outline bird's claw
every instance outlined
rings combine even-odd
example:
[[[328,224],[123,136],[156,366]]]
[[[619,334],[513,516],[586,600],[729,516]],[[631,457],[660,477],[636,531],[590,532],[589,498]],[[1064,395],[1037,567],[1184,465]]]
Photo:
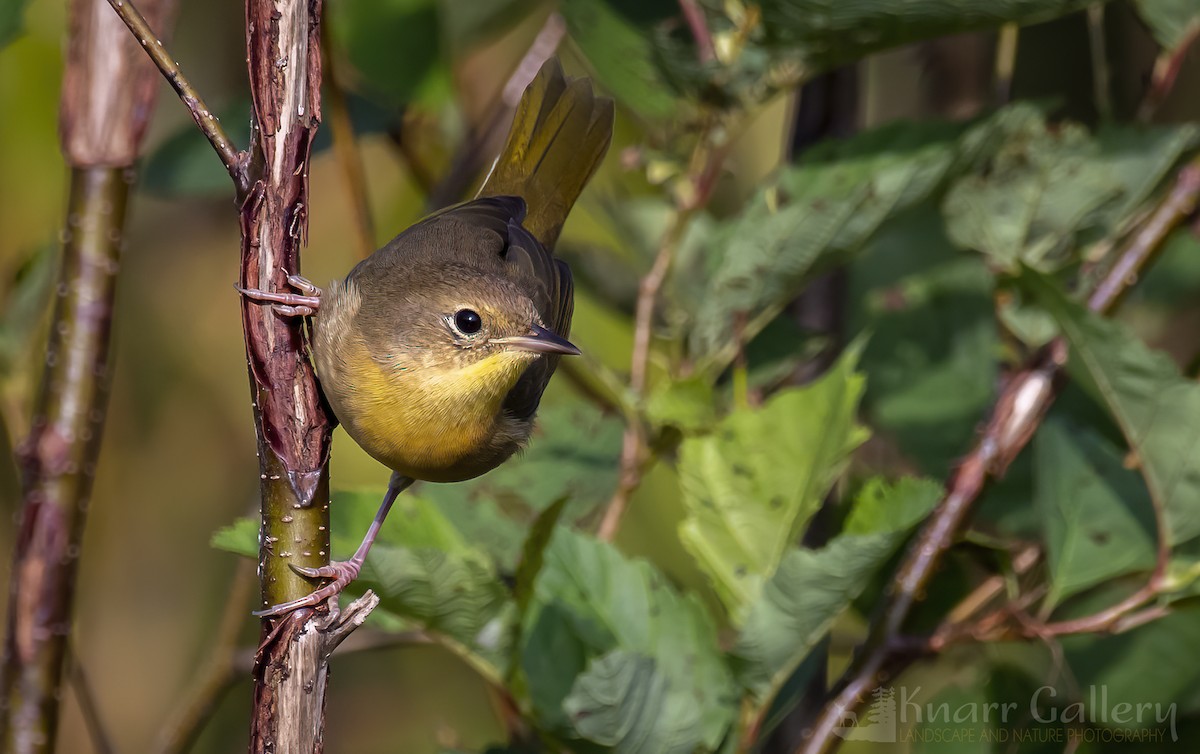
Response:
[[[327,600],[334,599],[358,576],[361,570],[361,564],[352,561],[336,561],[328,565],[314,568],[291,565],[292,570],[298,574],[308,578],[321,578],[332,579],[330,583],[301,598],[273,606],[253,613],[257,617],[271,617],[281,615],[302,608],[316,607]]]
[[[275,312],[285,316],[309,316],[316,313],[320,305],[321,289],[302,276],[293,274],[287,276],[287,282],[293,288],[303,292],[302,294],[269,292],[258,289],[247,289],[235,284],[235,289],[253,301],[270,304]]]

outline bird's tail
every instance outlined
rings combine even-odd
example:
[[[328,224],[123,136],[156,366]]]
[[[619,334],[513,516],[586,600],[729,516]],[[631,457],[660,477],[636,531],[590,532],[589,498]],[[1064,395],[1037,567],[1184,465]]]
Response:
[[[480,191],[479,196],[517,195],[525,199],[528,211],[522,225],[548,248],[552,248],[571,209],[609,147],[613,129],[614,105],[611,99],[594,95],[588,78],[566,78],[558,60],[552,57],[543,66],[521,98],[505,145]]]

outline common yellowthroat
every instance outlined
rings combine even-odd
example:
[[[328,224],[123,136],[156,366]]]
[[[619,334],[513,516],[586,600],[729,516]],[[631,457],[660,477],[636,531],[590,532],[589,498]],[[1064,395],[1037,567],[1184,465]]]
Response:
[[[558,60],[550,59],[524,92],[504,147],[476,199],[437,212],[403,232],[323,291],[297,275],[288,280],[300,293],[241,291],[289,316],[312,316],[311,343],[318,379],[334,413],[352,439],[393,472],[380,509],[352,559],[319,568],[296,568],[302,575],[333,580],[307,596],[257,613],[273,615],[317,604],[337,594],[358,575],[376,535],[396,497],[414,481],[455,482],[479,476],[507,460],[529,440],[539,402],[561,356],[580,353],[567,339],[574,309],[571,270],[551,253],[566,217],[610,145],[614,115],[613,100],[595,96],[587,79],[566,79]]]

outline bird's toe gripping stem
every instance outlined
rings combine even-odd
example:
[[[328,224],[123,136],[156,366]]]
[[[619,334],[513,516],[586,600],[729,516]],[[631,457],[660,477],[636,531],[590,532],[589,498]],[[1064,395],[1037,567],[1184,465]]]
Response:
[[[302,293],[278,293],[246,288],[234,285],[238,291],[253,301],[270,304],[275,311],[285,316],[308,316],[316,313],[320,305],[321,289],[302,276],[292,274],[287,277],[288,285]]]

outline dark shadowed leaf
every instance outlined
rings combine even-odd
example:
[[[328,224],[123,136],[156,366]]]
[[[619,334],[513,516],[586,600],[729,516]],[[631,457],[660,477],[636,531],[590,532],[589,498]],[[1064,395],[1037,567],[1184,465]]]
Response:
[[[352,65],[361,75],[366,92],[384,97],[393,105],[404,105],[428,95],[438,88],[437,79],[447,74],[441,62],[443,36],[437,0],[347,0],[330,5],[329,23],[340,52],[346,55]]]
[[[871,425],[893,440],[899,450],[925,473],[941,477],[956,463],[974,435],[995,393],[999,347],[994,310],[994,279],[978,256],[964,255],[947,241],[939,212],[929,203],[887,225],[850,266],[850,302],[853,330],[870,332],[861,367],[869,376],[864,403]]]
[[[650,563],[627,560],[610,545],[560,528],[550,542],[535,588],[535,601],[524,622],[521,663],[536,717],[550,727],[603,742],[624,734],[591,725],[578,714],[589,709],[634,724],[636,697],[605,696],[623,682],[631,692],[664,694],[664,710],[670,714],[636,723],[648,726],[653,741],[690,742],[692,747],[714,748],[725,735],[736,712],[733,678],[719,650],[715,624],[695,596],[680,596]],[[677,703],[681,694],[687,697],[688,705]]]
[[[860,493],[843,532],[820,550],[792,548],[755,602],[751,604],[734,653],[742,663],[738,678],[761,705],[768,702],[826,632],[839,614],[865,589],[872,575],[893,554],[911,530],[938,502],[942,488],[934,482],[905,478],[891,487],[880,480],[871,481]]]
[[[865,379],[854,371],[860,347],[851,347],[834,368],[810,385],[777,392],[761,408],[734,411],[709,434],[686,439],[681,446],[679,468],[686,517],[679,530],[683,543],[712,582],[716,592],[736,622],[741,620],[821,502],[827,491],[846,466],[850,452],[867,438],[867,431],[856,423],[855,418]]]
[[[1035,505],[1041,517],[1046,544],[1051,588],[1045,600],[1049,606],[1113,577],[1152,569],[1155,563],[1155,535],[1152,505],[1143,480],[1134,472],[1123,467],[1123,452],[1092,431],[1053,420],[1046,423],[1035,436]]]
[[[1121,325],[1093,314],[1067,298],[1050,279],[1028,272],[1021,280],[1058,323],[1070,346],[1069,374],[1102,405],[1106,406],[1127,439],[1153,498],[1164,508],[1173,545],[1184,543],[1200,534],[1200,455],[1192,451],[1200,440],[1200,385],[1183,377],[1165,354],[1149,349]]]
[[[563,705],[580,736],[625,754],[687,754],[697,750],[700,709],[693,703],[691,691],[685,688],[672,688],[666,676],[658,671],[654,659],[633,652],[614,650],[589,663],[587,670],[577,678]]]

